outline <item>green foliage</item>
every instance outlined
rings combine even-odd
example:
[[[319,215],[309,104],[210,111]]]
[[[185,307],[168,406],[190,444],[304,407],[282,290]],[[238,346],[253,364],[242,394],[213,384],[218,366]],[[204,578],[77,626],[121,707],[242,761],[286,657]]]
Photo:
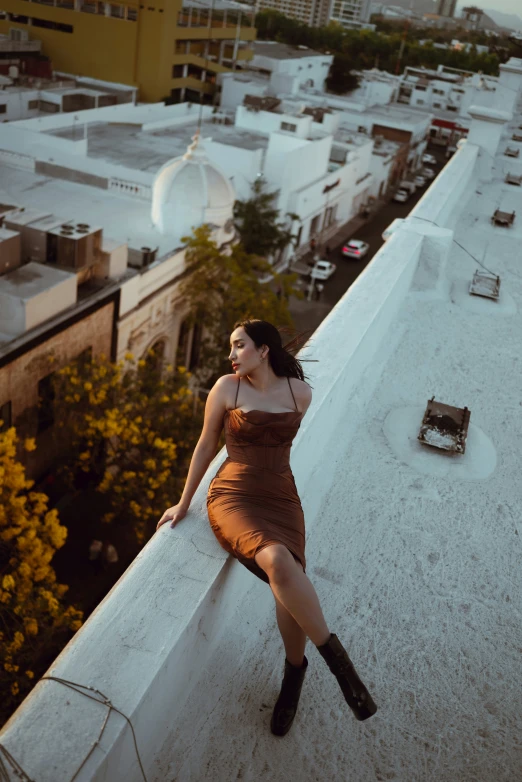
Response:
[[[261,176],[252,183],[252,197],[245,201],[236,201],[234,207],[234,214],[236,225],[244,251],[248,254],[254,254],[266,258],[285,249],[295,237],[284,222],[278,222],[279,211],[273,204],[279,192],[265,192],[266,182]],[[298,219],[297,215],[286,213],[291,220]]]
[[[359,80],[357,76],[352,73],[353,67],[353,60],[351,55],[343,53],[335,56],[326,83],[327,89],[338,94],[344,94],[353,90],[359,86]]]
[[[381,32],[365,30],[346,30],[335,24],[322,27],[311,27],[271,9],[256,14],[256,25],[259,39],[277,40],[292,45],[305,45],[313,49],[334,54],[333,83],[329,88],[338,92],[344,92],[354,88],[347,78],[350,68],[354,70],[370,69],[377,66],[382,70],[394,73],[397,67],[398,55],[404,35],[404,26],[383,26]],[[409,27],[401,65],[401,73],[405,66],[422,66],[434,69],[438,64],[491,75],[498,75],[499,54],[479,54],[475,51],[440,50],[430,46],[420,46],[418,38],[432,38],[434,30],[419,30]],[[469,38],[475,43],[482,43],[481,35]],[[457,31],[453,31],[452,36],[468,40]]]
[[[180,293],[190,309],[189,323],[199,322],[206,332],[201,341],[199,368],[194,369],[194,376],[203,383],[230,371],[229,354],[229,338],[235,321],[250,317],[264,319],[281,326],[292,326],[292,318],[288,308],[287,299],[292,293],[301,299],[302,293],[293,288],[298,274],[282,275],[274,273],[268,262],[260,256],[247,253],[240,243],[222,252],[212,239],[208,225],[194,229],[192,237],[185,237],[187,275],[180,285]],[[279,299],[270,286],[259,281],[261,277],[273,273],[273,287],[281,286],[282,294]]]

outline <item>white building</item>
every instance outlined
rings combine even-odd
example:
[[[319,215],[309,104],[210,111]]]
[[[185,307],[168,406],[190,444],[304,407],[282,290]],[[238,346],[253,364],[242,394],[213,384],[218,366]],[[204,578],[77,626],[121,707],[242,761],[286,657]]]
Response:
[[[330,21],[334,21],[348,29],[375,29],[375,25],[369,25],[371,10],[371,0],[331,0],[329,15]]]
[[[298,20],[312,27],[317,26],[322,26],[328,23],[328,16],[331,0],[257,0],[256,7],[257,10],[276,10],[288,17]]]
[[[107,709],[56,681],[41,681],[3,729],[0,742],[32,778],[45,782],[71,778],[83,760],[82,779],[143,780],[135,749],[148,780],[227,780],[350,779],[365,782],[381,779],[481,782],[519,778],[522,718],[514,684],[520,680],[520,509],[522,502],[520,475],[520,336],[522,332],[522,285],[518,250],[522,241],[522,190],[505,182],[506,173],[521,165],[504,154],[507,141],[520,152],[522,142],[511,140],[522,120],[522,115],[480,106],[472,110],[471,134],[407,218],[321,324],[300,357],[318,361],[304,366],[313,388],[313,400],[292,447],[292,468],[306,517],[308,573],[316,589],[330,629],[339,636],[380,708],[374,721],[358,728],[336,683],[311,643],[306,646],[311,668],[290,737],[275,742],[269,731],[270,715],[280,687],[284,660],[271,591],[220,548],[209,527],[205,503],[209,483],[226,456],[225,448],[214,459],[195,494],[188,515],[174,530],[162,527],[52,665],[48,674],[99,689],[131,722],[111,712],[100,745],[92,746]],[[496,226],[491,219],[496,209],[516,214],[510,228]],[[470,295],[475,273],[485,274],[481,295]]]
[[[276,94],[281,93],[293,93],[300,89],[309,87],[324,91],[325,85],[333,59],[333,55],[320,53],[303,45],[294,46],[272,41],[257,41],[253,45],[254,55],[250,65],[261,72],[271,76],[270,83]],[[235,74],[227,74],[228,77]]]
[[[386,192],[392,181],[398,157],[404,173],[418,169],[427,144],[430,120],[425,113],[390,104],[389,100],[397,96],[401,79],[379,71],[367,71],[357,100],[351,95],[347,97],[324,93],[314,88],[298,89],[294,81],[291,92],[276,91],[273,74],[269,77],[253,70],[224,76],[222,80],[221,107],[236,129],[243,128],[255,133],[279,133],[271,141],[270,153],[275,154],[275,146],[283,143],[279,132],[291,133],[302,151],[294,153],[303,160],[298,166],[299,177],[309,177],[311,184],[318,175],[315,166],[318,137],[329,133],[333,136],[323,147],[325,152],[321,165],[322,176],[327,176],[328,167],[342,159],[347,167],[341,173],[342,188],[337,191],[338,197],[333,205],[337,225],[351,218],[370,196],[375,198]],[[264,164],[246,165],[244,151],[240,156],[231,151],[226,170],[234,170],[234,183],[241,198],[248,197],[245,192],[253,178],[256,165],[272,185],[280,189],[280,210],[298,212],[296,208],[287,206],[296,200],[285,196],[291,192],[293,179],[286,169],[286,157],[282,156],[282,166],[271,167],[266,157]],[[301,249],[308,248],[310,238],[317,234],[317,226],[326,222],[326,215],[320,221],[319,214],[327,208],[318,191],[308,220],[294,228],[299,236]],[[335,149],[340,130],[351,137],[351,154],[347,156]],[[226,152],[220,148],[216,154],[206,144],[214,162],[225,160]],[[238,134],[225,127],[220,133]],[[375,139],[380,146],[375,154]],[[325,153],[330,146],[330,161]],[[406,157],[401,150],[403,146],[407,147]]]
[[[82,133],[75,133],[75,115],[57,114],[34,120],[8,123],[0,127],[0,221],[4,223],[0,239],[0,356],[4,357],[27,339],[33,329],[50,328],[53,320],[62,322],[83,309],[90,290],[98,297],[107,289],[120,288],[113,359],[120,360],[129,349],[140,356],[157,341],[164,343],[164,360],[173,363],[187,310],[176,289],[185,267],[182,237],[190,234],[193,227],[206,223],[212,226],[212,238],[221,246],[234,240],[233,205],[236,196],[232,181],[206,158],[197,136],[189,143],[199,112],[199,107],[130,104],[82,112]],[[175,144],[168,143],[168,133],[181,123],[183,127]],[[192,335],[188,336],[186,359],[190,361]],[[211,108],[205,107],[203,116],[211,115]]]
[[[301,94],[312,105],[327,107],[339,114],[342,125],[355,131],[372,137],[379,136],[408,146],[408,169],[413,171],[419,168],[427,145],[431,119],[431,115],[398,104],[370,105],[353,100],[351,96],[346,97],[327,94],[322,96],[305,93]]]
[[[487,105],[493,108],[503,106],[513,107],[513,93],[509,86],[509,74],[512,67],[518,68],[516,61],[512,58],[511,62],[500,66],[501,72],[500,77],[485,76],[481,74],[440,66],[435,70],[420,68],[406,67],[403,75],[398,98],[398,102],[418,108],[422,107],[428,110],[449,112],[458,117],[470,117],[469,107],[476,104]]]
[[[402,80],[401,76],[395,75],[374,68],[370,70],[354,71],[354,74],[358,76],[360,80],[359,87],[352,91],[349,95],[349,100],[359,103],[363,103],[369,106],[376,105],[384,105],[395,102],[397,100]]]
[[[470,107],[478,104],[495,109],[514,111],[517,95],[512,85],[522,72],[522,60],[513,57],[506,63],[500,65],[500,76],[496,77],[440,66],[435,70],[407,67],[404,72],[397,99],[398,103],[426,111],[433,115],[431,134],[431,138],[434,143],[451,144],[467,134],[471,121]]]
[[[126,85],[110,83],[87,78],[75,77],[68,74],[56,72],[53,79],[39,78],[20,74],[17,68],[13,68],[11,76],[0,76],[0,121],[15,121],[47,116],[52,113],[75,112],[91,109],[136,102],[137,89]]]

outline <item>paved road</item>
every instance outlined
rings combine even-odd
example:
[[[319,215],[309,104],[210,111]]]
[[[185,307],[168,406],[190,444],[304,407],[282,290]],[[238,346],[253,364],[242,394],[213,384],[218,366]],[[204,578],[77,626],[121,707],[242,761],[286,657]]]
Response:
[[[382,233],[395,218],[405,218],[425,193],[432,182],[428,182],[425,187],[418,189],[405,204],[391,201],[365,223],[361,228],[351,235],[347,235],[343,241],[332,248],[329,259],[337,265],[337,269],[333,276],[325,282],[320,302],[301,301],[294,298],[290,299],[290,307],[297,330],[315,329],[357,278],[383,244]],[[340,252],[345,239],[356,238],[370,243],[370,249],[367,255],[362,259],[345,258]],[[429,150],[439,161],[438,165],[432,167],[438,174],[446,162],[442,152]]]
[[[339,300],[371,260],[383,244],[382,233],[396,218],[405,218],[411,211],[424,194],[432,182],[428,182],[426,186],[417,190],[406,203],[399,203],[391,201],[352,236],[347,236],[346,239],[353,238],[364,240],[370,244],[370,249],[367,255],[362,259],[345,258],[341,253],[342,242],[330,253],[330,260],[337,264],[337,272],[326,282],[322,297],[331,307]],[[442,166],[433,167],[437,174]]]

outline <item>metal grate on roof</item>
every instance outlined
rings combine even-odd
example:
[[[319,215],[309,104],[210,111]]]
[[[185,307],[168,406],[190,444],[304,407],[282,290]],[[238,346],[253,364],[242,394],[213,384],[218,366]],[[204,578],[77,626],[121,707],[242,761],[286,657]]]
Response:
[[[418,437],[419,441],[424,444],[447,451],[463,454],[465,450],[470,417],[470,412],[467,407],[459,408],[438,402],[433,397],[428,402]]]
[[[519,148],[507,147],[504,154],[507,156],[514,157],[519,157],[520,152]]]
[[[245,107],[259,111],[261,110],[266,111],[275,111],[281,105],[281,100],[277,98],[269,96],[259,96],[247,94],[244,98],[244,103]]]
[[[513,185],[520,186],[522,182],[522,175],[518,175],[510,173],[508,173],[505,178],[505,182]]]
[[[500,282],[500,277],[477,270],[475,271],[473,279],[469,287],[469,291],[470,295],[475,295],[498,300],[499,296]]]
[[[492,222],[497,225],[501,225],[506,227],[510,227],[514,223],[515,219],[515,210],[511,213],[496,209],[494,213],[491,218]]]

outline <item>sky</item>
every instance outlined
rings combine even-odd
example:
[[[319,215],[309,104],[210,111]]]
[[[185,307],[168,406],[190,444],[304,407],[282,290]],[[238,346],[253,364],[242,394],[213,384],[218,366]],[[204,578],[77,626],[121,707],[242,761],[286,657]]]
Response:
[[[457,6],[459,9],[466,6],[473,5],[484,9],[489,8],[493,8],[501,12],[510,13],[515,13],[522,16],[522,4],[521,0],[474,0],[474,2],[469,2],[466,0],[459,0]]]

